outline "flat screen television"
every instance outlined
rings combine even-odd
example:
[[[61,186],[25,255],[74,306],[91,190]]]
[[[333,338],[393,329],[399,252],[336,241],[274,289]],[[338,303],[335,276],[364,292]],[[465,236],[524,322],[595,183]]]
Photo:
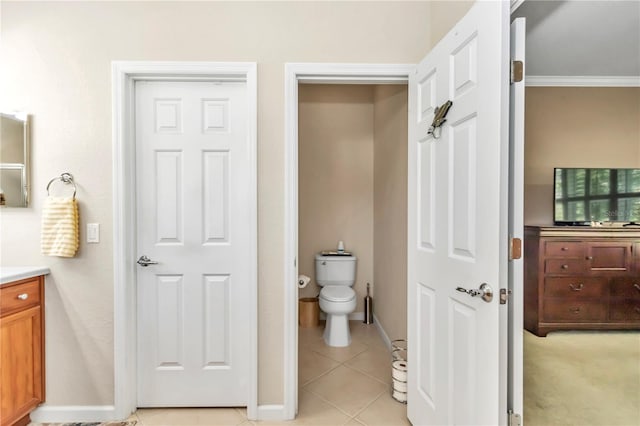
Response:
[[[575,168],[554,168],[554,221],[556,225],[577,225],[588,224],[593,221],[598,222],[640,222],[640,169]]]

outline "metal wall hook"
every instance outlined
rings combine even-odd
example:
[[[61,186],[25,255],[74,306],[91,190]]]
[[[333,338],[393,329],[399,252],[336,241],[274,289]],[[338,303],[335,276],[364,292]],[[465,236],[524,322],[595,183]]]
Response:
[[[77,191],[77,187],[74,181],[73,175],[67,172],[63,172],[59,177],[56,177],[50,180],[46,187],[47,195],[51,195],[50,194],[49,190],[51,185],[54,181],[59,180],[64,183],[73,185],[74,190],[73,194],[73,198],[75,199]]]

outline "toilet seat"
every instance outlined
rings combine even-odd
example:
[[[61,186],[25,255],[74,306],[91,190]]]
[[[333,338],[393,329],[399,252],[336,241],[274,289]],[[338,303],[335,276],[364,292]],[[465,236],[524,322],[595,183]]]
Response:
[[[351,287],[347,286],[330,285],[323,287],[320,293],[320,297],[325,300],[331,302],[348,302],[355,299],[356,295],[355,291]]]

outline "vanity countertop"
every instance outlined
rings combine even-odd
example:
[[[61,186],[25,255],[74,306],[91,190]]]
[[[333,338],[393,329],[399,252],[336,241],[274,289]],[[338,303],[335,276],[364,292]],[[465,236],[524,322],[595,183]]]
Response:
[[[0,286],[4,285],[8,283],[41,275],[46,275],[50,273],[50,269],[48,267],[38,266],[4,267],[3,265],[0,269]]]

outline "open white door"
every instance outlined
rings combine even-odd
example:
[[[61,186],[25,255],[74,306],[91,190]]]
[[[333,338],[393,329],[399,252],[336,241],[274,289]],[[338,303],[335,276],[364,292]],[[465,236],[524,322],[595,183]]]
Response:
[[[523,412],[523,270],[523,260],[521,251],[522,243],[518,249],[517,241],[523,242],[524,190],[524,163],[525,87],[524,74],[525,52],[525,18],[516,18],[511,25],[511,33],[510,56],[512,63],[512,82],[510,87],[509,118],[510,159],[509,202],[509,235],[516,243],[510,256],[509,269],[509,287],[511,294],[508,304],[509,315],[508,338],[509,343],[508,364],[508,408],[516,416],[521,416]]]
[[[413,425],[497,425],[506,419],[506,401],[500,400],[506,393],[506,354],[501,353],[500,337],[500,310],[499,289],[507,285],[507,252],[508,134],[507,130],[509,2],[478,1],[418,66],[409,81],[408,260],[408,416]],[[454,102],[436,139],[428,133],[436,107],[444,104],[448,99]],[[491,288],[494,296],[482,298],[479,289],[484,282]],[[468,289],[470,293],[458,292],[457,287]]]

